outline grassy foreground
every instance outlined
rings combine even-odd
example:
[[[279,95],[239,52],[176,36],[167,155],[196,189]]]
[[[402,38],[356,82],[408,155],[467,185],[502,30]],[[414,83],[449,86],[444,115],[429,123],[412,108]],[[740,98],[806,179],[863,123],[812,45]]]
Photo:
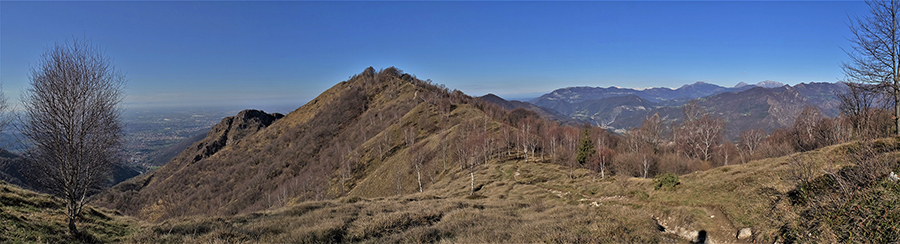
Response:
[[[25,190],[13,185],[0,181],[0,234],[0,243],[99,243],[120,242],[135,232],[138,221],[132,218],[119,215],[115,212],[90,206],[86,206],[81,216],[83,221],[78,222],[77,226],[82,233],[77,236],[69,235],[65,214],[65,204],[57,198],[47,195]]]
[[[88,208],[79,226],[86,234],[86,238],[71,238],[65,232],[62,205],[51,197],[34,193],[6,184],[0,184],[0,230],[5,234],[0,237],[2,243],[35,242],[213,243],[331,243],[357,242],[380,243],[388,242],[511,243],[557,242],[568,243],[685,243],[697,240],[703,232],[708,243],[793,242],[820,242],[891,241],[900,223],[898,208],[900,185],[882,178],[874,183],[862,186],[846,200],[820,200],[835,199],[835,182],[829,180],[827,172],[840,172],[853,168],[847,152],[855,144],[844,144],[784,157],[760,160],[740,165],[731,165],[681,176],[673,187],[656,188],[653,179],[618,177],[600,178],[580,168],[569,177],[569,169],[555,164],[523,161],[515,156],[479,165],[475,173],[476,196],[469,195],[470,179],[468,170],[452,169],[436,178],[424,192],[379,198],[348,197],[324,201],[289,202],[286,207],[243,215],[218,217],[202,216],[179,218],[151,224],[96,208]],[[880,153],[896,164],[895,146]],[[737,239],[737,232],[749,227],[753,234],[747,239]],[[798,162],[802,162],[808,173],[799,179],[797,173]],[[899,145],[896,139],[882,139],[882,145]]]

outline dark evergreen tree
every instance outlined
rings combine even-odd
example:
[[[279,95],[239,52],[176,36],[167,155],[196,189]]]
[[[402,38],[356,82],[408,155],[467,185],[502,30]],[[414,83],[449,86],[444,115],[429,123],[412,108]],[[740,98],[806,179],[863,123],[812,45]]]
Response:
[[[593,142],[591,138],[590,127],[586,127],[583,132],[580,142],[580,144],[577,151],[576,160],[580,165],[584,166],[590,158],[592,158],[596,152]]]

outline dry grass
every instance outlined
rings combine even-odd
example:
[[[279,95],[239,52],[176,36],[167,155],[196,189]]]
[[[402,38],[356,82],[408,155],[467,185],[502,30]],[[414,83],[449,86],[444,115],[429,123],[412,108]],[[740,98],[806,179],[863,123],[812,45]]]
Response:
[[[468,243],[591,242],[622,243],[649,242],[659,242],[661,234],[657,232],[651,218],[629,207],[617,206],[592,207],[585,205],[572,205],[553,200],[531,199],[522,201],[485,198],[473,200],[462,198],[441,199],[426,195],[415,194],[406,198],[396,198],[377,200],[363,200],[352,203],[341,203],[336,201],[310,202],[276,211],[230,218],[212,218],[188,219],[163,223],[134,236],[132,242],[167,242],[171,243],[194,242],[222,242],[233,243],[261,241],[271,243],[371,242],[376,243],[394,242],[413,243],[454,242]]]
[[[68,234],[67,222],[65,218],[65,207],[62,201],[54,197],[25,190],[0,181],[0,234],[0,243],[104,243],[121,241],[125,237],[136,231],[137,221],[106,210],[87,206],[81,216],[82,220],[77,223],[78,229],[83,233],[79,236],[72,236]]]
[[[653,180],[618,176],[600,179],[586,169],[577,169],[571,178],[567,167],[546,163],[523,162],[518,155],[493,160],[476,171],[476,196],[469,196],[469,172],[455,167],[441,174],[425,192],[378,198],[351,196],[334,200],[298,202],[279,209],[225,217],[194,217],[168,220],[157,224],[123,225],[120,217],[105,217],[108,213],[90,217],[83,228],[94,233],[98,240],[138,243],[314,243],[360,242],[373,243],[395,242],[410,243],[510,243],[558,242],[569,243],[636,243],[687,242],[683,238],[659,230],[658,222],[676,234],[702,230],[707,232],[709,240],[733,242],[735,233],[741,228],[750,227],[754,232],[752,242],[771,242],[784,239],[784,230],[803,229],[796,223],[807,217],[790,200],[790,195],[797,187],[797,181],[791,177],[791,157],[801,157],[808,161],[813,172],[837,169],[848,164],[842,157],[852,145],[845,144],[785,157],[760,160],[745,164],[728,166],[681,176],[675,188],[655,191]],[[55,208],[49,197],[34,195],[18,190],[18,194],[30,199],[27,204],[16,208]],[[71,241],[64,236],[52,236],[34,226],[42,239],[62,242]],[[18,241],[32,242],[38,240],[22,231],[13,231]],[[3,217],[14,211],[7,210],[16,200],[5,199]],[[47,218],[57,223],[55,228],[63,229],[62,221],[49,214]]]
[[[590,179],[585,171],[578,171],[582,178],[574,180],[568,178],[566,168],[552,164],[530,163],[509,161],[479,166],[476,175],[477,197],[469,197],[469,175],[457,169],[448,173],[425,192],[392,197],[371,199],[356,197],[347,197],[336,200],[297,203],[279,210],[224,218],[192,218],[167,221],[134,235],[129,242],[144,243],[152,242],[175,243],[189,242],[218,243],[262,242],[275,243],[370,242],[432,243],[437,242],[470,243],[596,242],[607,243],[637,243],[658,242],[667,237],[658,231],[650,213],[638,206],[623,204],[607,204],[593,205],[583,199],[582,193],[563,193],[571,188],[572,182]],[[641,182],[631,186],[650,186]],[[519,176],[515,174],[516,164],[519,168]]]

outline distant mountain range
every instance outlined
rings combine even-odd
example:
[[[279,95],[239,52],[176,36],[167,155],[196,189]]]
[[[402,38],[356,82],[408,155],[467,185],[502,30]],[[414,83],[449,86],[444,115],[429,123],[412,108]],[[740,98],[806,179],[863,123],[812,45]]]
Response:
[[[622,132],[626,129],[640,125],[643,120],[654,113],[659,113],[667,122],[677,122],[682,116],[682,106],[691,100],[698,99],[699,104],[708,112],[727,120],[726,135],[735,136],[744,128],[761,128],[769,131],[792,124],[795,117],[804,106],[817,106],[826,116],[837,116],[839,103],[836,95],[847,88],[841,83],[803,83],[791,86],[775,81],[764,81],[752,85],[742,82],[730,88],[702,82],[682,86],[676,89],[666,88],[637,89],[613,87],[572,87],[557,89],[531,101],[535,105],[553,110],[572,119],[593,124]]]
[[[681,101],[685,102],[694,99],[726,92],[738,92],[757,87],[771,88],[784,86],[784,84],[774,81],[764,81],[753,85],[749,85],[743,82],[738,83],[735,87],[729,88],[703,82],[698,82],[688,85],[684,85],[676,89],[661,87],[657,88],[641,89],[613,87],[601,88],[603,87],[571,87],[558,89],[543,95],[530,102],[536,105],[551,108],[558,111],[555,106],[564,106],[561,102],[573,104],[585,101],[607,98],[634,95],[648,101],[656,103],[664,102]]]
[[[483,101],[495,104],[499,106],[504,109],[511,110],[519,108],[530,110],[535,112],[541,116],[545,118],[557,121],[571,123],[578,123],[578,121],[574,120],[563,114],[559,112],[549,108],[538,106],[532,103],[513,100],[506,100],[494,94],[487,94],[478,98]]]

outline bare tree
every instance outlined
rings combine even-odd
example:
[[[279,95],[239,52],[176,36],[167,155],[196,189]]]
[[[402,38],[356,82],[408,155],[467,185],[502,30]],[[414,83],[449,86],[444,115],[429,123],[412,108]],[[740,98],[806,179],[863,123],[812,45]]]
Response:
[[[2,138],[2,135],[6,128],[10,125],[12,116],[10,114],[12,108],[9,103],[2,89],[2,83],[0,83],[0,138]],[[0,151],[4,150],[14,142],[11,141],[0,141]],[[4,168],[8,163],[9,165],[9,160],[4,158],[0,158],[0,168]]]
[[[729,141],[725,141],[719,148],[719,153],[722,159],[722,164],[725,166],[729,165],[729,161],[730,157],[731,156],[737,153],[739,149],[738,149],[736,145]]]
[[[878,85],[858,83],[848,82],[843,82],[848,88],[846,92],[838,94],[840,102],[840,108],[842,115],[848,119],[852,126],[856,136],[863,138],[869,138],[873,136],[871,127],[874,122],[874,114],[878,108],[877,104],[877,100],[882,97],[882,93],[878,92],[880,90],[885,90]]]
[[[11,121],[11,116],[7,113],[11,112],[12,108],[7,99],[2,89],[2,85],[0,85],[0,134],[2,134],[9,125]],[[9,142],[0,143],[0,149],[5,149]],[[0,165],[2,165],[2,162],[0,162]]]
[[[849,81],[859,83],[874,83],[883,85],[894,100],[894,118],[898,136],[900,133],[900,1],[894,0],[874,0],[867,1],[870,16],[855,18],[849,26],[852,36],[850,40],[854,46],[846,52],[851,59],[850,63],[843,63],[842,68]]]
[[[723,119],[719,118],[714,118],[707,114],[693,121],[687,121],[676,129],[677,138],[676,143],[687,154],[698,158],[705,161],[709,161],[715,148],[721,143],[723,130],[725,125]]]
[[[423,187],[421,179],[421,172],[423,167],[423,164],[426,159],[427,155],[426,149],[424,143],[415,144],[407,149],[407,156],[409,161],[411,165],[413,165],[416,171],[416,176],[419,189],[419,193],[423,191]]]
[[[819,139],[816,130],[820,123],[823,116],[818,108],[811,106],[806,106],[796,118],[793,127],[797,134],[796,141],[795,143],[798,150],[805,151],[812,150],[820,147],[826,144]]]
[[[519,144],[522,148],[525,154],[525,161],[528,162],[528,154],[529,148],[527,147],[531,145],[530,141],[531,141],[532,137],[532,125],[533,121],[527,118],[519,121]],[[533,154],[532,157],[533,159]]]
[[[741,147],[746,149],[749,157],[752,159],[754,155],[755,150],[759,147],[766,135],[764,131],[760,129],[752,129],[750,130],[746,130],[741,133],[739,141]]]
[[[660,145],[664,139],[664,131],[665,127],[663,124],[663,119],[656,113],[646,118],[641,127],[638,128],[636,136],[645,143],[649,145],[653,150],[658,150]]]
[[[510,145],[512,141],[511,130],[509,126],[505,125],[501,125],[500,128],[501,139],[503,140],[503,150],[507,152],[507,156],[511,155],[511,151],[509,149]]]
[[[707,115],[697,120],[697,129],[699,142],[695,145],[700,151],[704,161],[709,161],[712,155],[711,155],[714,148],[720,144],[722,140],[722,135],[724,128],[724,121],[720,118],[713,118]]]
[[[593,127],[592,130],[592,138],[596,138],[595,143],[595,147],[597,151],[593,160],[594,165],[594,171],[600,173],[601,179],[605,179],[608,163],[615,152],[611,149],[612,145],[611,141],[607,132],[601,128]]]
[[[563,140],[562,160],[565,164],[569,166],[569,170],[568,175],[570,178],[574,178],[574,169],[578,164],[576,159],[577,149],[578,148],[581,131],[579,129],[569,126],[565,126],[563,133]]]
[[[608,171],[609,166],[609,162],[611,162],[616,152],[612,148],[608,147],[608,139],[598,139],[597,141],[598,145],[601,145],[596,156],[596,160],[597,164],[601,177],[601,179],[605,179]]]
[[[415,144],[416,136],[417,138],[416,132],[416,128],[412,127],[405,127],[403,131],[406,144],[407,147],[412,147],[413,144]]]
[[[87,201],[87,197],[98,190],[106,179],[111,165],[118,159],[122,141],[121,108],[119,104],[123,98],[124,76],[110,64],[110,60],[96,47],[79,40],[53,46],[44,53],[37,66],[31,69],[30,80],[31,88],[23,92],[22,99],[24,113],[22,117],[22,134],[34,145],[26,153],[27,163],[33,171],[31,175],[39,185],[51,193],[63,199],[66,203],[68,226],[71,234],[77,234],[75,222]]]
[[[346,155],[340,167],[341,169],[341,194],[342,196],[346,194],[346,184],[348,180],[352,177],[352,172],[355,165],[358,164],[360,156],[358,152],[355,150],[348,144],[346,147]]]

